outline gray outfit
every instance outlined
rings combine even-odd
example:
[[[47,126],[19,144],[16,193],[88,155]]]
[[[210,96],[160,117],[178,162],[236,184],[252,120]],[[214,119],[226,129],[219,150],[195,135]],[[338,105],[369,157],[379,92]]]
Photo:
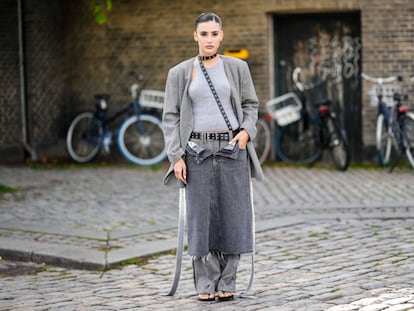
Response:
[[[250,188],[250,175],[262,180],[263,174],[252,143],[250,140],[246,149],[240,149],[238,145],[230,145],[228,141],[218,140],[190,139],[194,124],[192,105],[188,92],[192,77],[194,59],[190,59],[170,69],[167,80],[163,116],[163,126],[167,152],[171,165],[164,180],[165,185],[185,186],[178,182],[174,175],[173,165],[183,156],[187,167],[187,176],[186,193],[189,255],[193,256],[194,274],[196,288],[199,293],[209,293],[219,290],[234,292],[237,266],[241,253],[253,253],[253,215]],[[240,128],[247,131],[251,139],[255,138],[258,109],[258,102],[248,67],[245,62],[232,57],[220,56],[223,60],[224,68],[230,87],[230,102]]]
[[[183,156],[193,128],[193,119],[191,101],[188,94],[188,90],[192,77],[192,73],[195,59],[191,58],[181,63],[170,69],[168,74],[165,91],[165,97],[163,113],[163,127],[168,158],[171,164],[164,179],[164,184],[181,187],[185,186],[174,177],[173,165]],[[256,125],[258,114],[258,101],[248,66],[246,62],[232,57],[220,55],[231,87],[231,102],[232,106],[241,128],[247,131],[252,141],[256,135]],[[258,180],[264,179],[263,173],[251,140],[246,147],[249,155],[251,175]]]

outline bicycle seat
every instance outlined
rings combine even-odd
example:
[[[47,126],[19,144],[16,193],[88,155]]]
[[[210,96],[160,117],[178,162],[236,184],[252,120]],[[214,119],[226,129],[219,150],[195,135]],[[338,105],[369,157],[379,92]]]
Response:
[[[94,98],[99,101],[100,100],[109,101],[109,100],[111,96],[110,94],[96,94],[95,93]]]
[[[324,99],[320,100],[313,102],[313,105],[316,107],[324,106],[326,105],[330,105],[330,100],[328,99]]]
[[[396,101],[403,101],[408,99],[408,95],[404,94],[394,93],[393,98]]]

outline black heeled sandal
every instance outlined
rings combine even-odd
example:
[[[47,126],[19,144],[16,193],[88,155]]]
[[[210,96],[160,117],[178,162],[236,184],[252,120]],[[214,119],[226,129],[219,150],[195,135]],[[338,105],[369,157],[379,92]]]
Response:
[[[198,300],[201,301],[206,302],[215,301],[215,295],[206,293],[207,294],[199,294],[198,296]],[[200,295],[208,295],[208,297],[206,298],[201,298]],[[210,295],[213,295],[213,297],[210,297]]]
[[[232,294],[228,296],[222,296],[218,295],[218,301],[232,301],[234,299],[234,295]],[[222,292],[222,294],[224,294],[227,292]]]

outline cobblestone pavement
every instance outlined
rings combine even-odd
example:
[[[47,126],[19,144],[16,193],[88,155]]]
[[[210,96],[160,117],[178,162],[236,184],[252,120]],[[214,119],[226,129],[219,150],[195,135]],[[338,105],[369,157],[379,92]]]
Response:
[[[193,288],[190,258],[184,257],[181,281],[175,297],[162,296],[169,290],[175,266],[175,257],[172,253],[160,255],[105,271],[80,270],[44,264],[0,260],[0,310],[242,310],[327,310],[331,311],[352,310],[372,311],[377,310],[414,310],[414,173],[408,169],[397,169],[391,174],[379,169],[351,169],[344,174],[327,168],[265,167],[266,182],[254,184],[254,191],[257,227],[255,265],[255,283],[251,294],[255,299],[236,299],[231,302],[209,304],[198,302]],[[62,243],[99,249],[109,242],[70,233],[76,232],[117,234],[131,230],[135,234],[125,234],[111,240],[111,247],[119,248],[147,243],[150,248],[152,242],[175,237],[177,216],[177,191],[160,185],[164,169],[157,170],[114,166],[101,168],[35,169],[2,166],[0,170],[0,183],[18,188],[17,192],[0,196],[1,225],[0,238],[42,243]],[[246,286],[249,276],[250,263],[248,257],[243,257],[238,274],[238,293]],[[65,233],[57,234],[58,229]]]

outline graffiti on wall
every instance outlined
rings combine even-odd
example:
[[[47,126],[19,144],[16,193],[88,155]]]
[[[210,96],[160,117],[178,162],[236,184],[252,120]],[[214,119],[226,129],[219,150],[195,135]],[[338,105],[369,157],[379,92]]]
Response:
[[[346,84],[351,89],[356,87],[359,82],[361,53],[361,38],[357,36],[330,34],[326,32],[319,32],[319,33],[295,42],[293,51],[292,68],[299,66],[301,67],[301,72],[300,79],[303,84],[324,86],[307,91],[311,100],[319,100],[323,98],[329,98],[335,104],[337,109],[341,111],[345,110],[344,95]]]
[[[341,38],[335,35],[331,38],[327,35],[321,34],[321,37],[313,36],[308,39],[308,55],[311,61],[320,72],[314,74],[319,74],[321,78],[325,80],[329,77],[337,83],[342,82],[342,79],[349,79],[358,77],[360,71],[359,64],[361,56],[361,42],[360,37],[345,36]]]

